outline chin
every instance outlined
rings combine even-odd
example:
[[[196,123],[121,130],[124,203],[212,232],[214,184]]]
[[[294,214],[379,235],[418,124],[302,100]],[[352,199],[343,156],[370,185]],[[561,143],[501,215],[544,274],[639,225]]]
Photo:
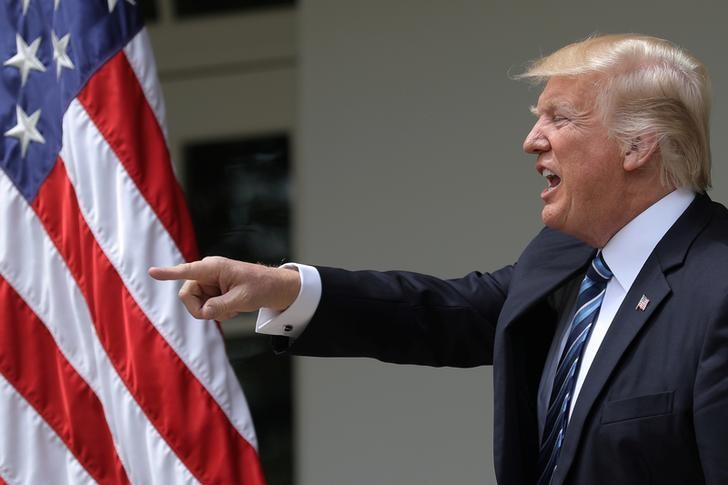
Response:
[[[551,229],[558,230],[562,230],[563,225],[554,208],[547,205],[542,210],[541,217],[543,224]]]

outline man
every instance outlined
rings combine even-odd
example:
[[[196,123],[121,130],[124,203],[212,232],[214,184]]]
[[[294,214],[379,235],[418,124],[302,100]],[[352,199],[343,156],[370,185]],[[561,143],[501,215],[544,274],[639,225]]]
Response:
[[[260,310],[258,328],[278,335],[276,347],[301,355],[374,357],[388,362],[460,367],[494,365],[496,475],[500,484],[728,484],[728,211],[704,195],[710,183],[709,118],[709,81],[702,63],[669,42],[645,36],[617,35],[593,38],[567,46],[534,64],[522,77],[547,83],[533,111],[538,120],[524,142],[524,150],[537,156],[536,168],[548,181],[542,193],[544,229],[524,251],[517,263],[490,274],[473,273],[451,281],[405,272],[356,272],[299,265],[273,269],[215,257],[172,268],[151,268],[150,273],[158,279],[187,279],[179,296],[196,317],[226,319],[241,311]]]

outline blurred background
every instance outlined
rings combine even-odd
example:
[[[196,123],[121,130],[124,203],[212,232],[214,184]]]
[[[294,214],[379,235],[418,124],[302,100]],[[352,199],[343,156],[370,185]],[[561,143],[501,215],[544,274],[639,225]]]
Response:
[[[637,32],[668,38],[691,51],[707,64],[714,81],[713,150],[714,199],[728,202],[728,170],[723,140],[728,128],[727,8],[724,2],[645,1],[569,2],[470,0],[216,0],[142,0],[166,100],[172,155],[192,212],[202,252],[273,264],[292,261],[352,268],[407,269],[455,278],[472,270],[493,270],[513,261],[540,227],[540,192],[545,183],[520,147],[533,119],[527,108],[535,102],[540,89],[509,78],[533,59],[594,33]],[[225,324],[229,355],[247,395],[259,437],[261,455],[270,485],[373,484],[495,484],[492,453],[492,384],[490,368],[463,370],[396,366],[363,359],[309,359],[272,356],[267,337],[253,335],[254,317],[243,316]]]

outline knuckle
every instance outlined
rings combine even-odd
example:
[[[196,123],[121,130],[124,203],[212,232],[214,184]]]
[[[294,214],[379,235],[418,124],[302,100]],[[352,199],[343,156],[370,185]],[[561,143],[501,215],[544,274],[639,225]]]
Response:
[[[219,256],[207,256],[202,259],[202,260],[205,264],[218,265],[225,261],[226,258]]]

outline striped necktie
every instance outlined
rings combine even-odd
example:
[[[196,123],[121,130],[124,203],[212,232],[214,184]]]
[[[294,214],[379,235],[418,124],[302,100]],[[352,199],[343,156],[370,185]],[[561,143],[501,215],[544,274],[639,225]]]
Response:
[[[570,406],[583,351],[599,312],[608,281],[612,278],[612,273],[604,261],[601,251],[599,251],[589,267],[580,287],[576,302],[576,311],[570,325],[568,337],[556,371],[542,437],[538,463],[539,478],[538,485],[548,485],[554,472],[568,422]]]

